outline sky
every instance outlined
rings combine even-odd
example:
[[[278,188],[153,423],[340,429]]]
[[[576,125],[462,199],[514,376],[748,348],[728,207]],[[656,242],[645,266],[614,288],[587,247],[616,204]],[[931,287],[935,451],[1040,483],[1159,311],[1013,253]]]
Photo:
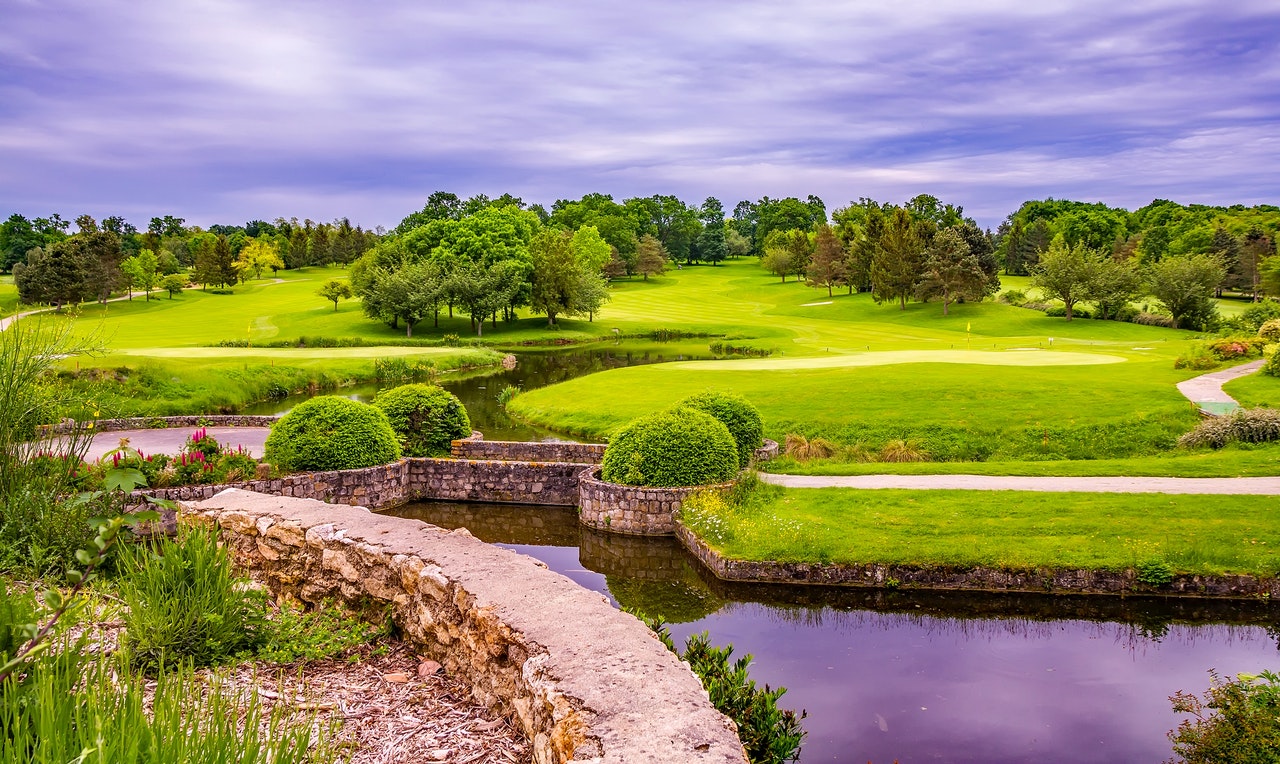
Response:
[[[818,194],[832,211],[860,197],[896,202],[931,193],[992,228],[1027,199],[1068,198],[1136,208],[1156,198],[1203,204],[1280,204],[1280,2],[1268,1],[918,0],[821,2],[540,0],[536,2],[406,0],[241,2],[229,0],[0,0],[0,214],[123,216],[143,228],[151,216],[173,214],[199,225],[294,217],[391,227],[437,190],[495,197],[507,192],[544,205],[598,191],[622,198],[673,193],[691,204],[716,195],[730,210],[738,200]]]

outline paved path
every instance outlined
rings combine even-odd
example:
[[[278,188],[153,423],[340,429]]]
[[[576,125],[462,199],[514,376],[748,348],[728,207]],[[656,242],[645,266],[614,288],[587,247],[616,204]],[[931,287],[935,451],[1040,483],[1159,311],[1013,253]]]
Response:
[[[1265,362],[1264,358],[1248,363],[1194,377],[1177,384],[1177,388],[1181,394],[1201,408],[1212,414],[1220,414],[1229,413],[1239,406],[1238,402],[1222,390],[1223,384],[1258,371]]]
[[[147,455],[156,454],[177,454],[196,428],[178,428],[132,430],[100,433],[94,436],[86,457],[90,461],[95,461],[106,453],[119,447],[121,438],[128,438],[130,448],[137,449]],[[262,427],[206,427],[207,432],[225,447],[234,448],[242,445],[255,457],[262,457],[265,440],[271,429]]]
[[[853,476],[809,476],[766,474],[759,475],[763,481],[792,488],[813,488],[836,487],[871,489],[939,489],[1071,492],[1253,495],[1280,495],[1280,477],[1228,478],[1096,477],[991,476],[973,475],[875,475]]]

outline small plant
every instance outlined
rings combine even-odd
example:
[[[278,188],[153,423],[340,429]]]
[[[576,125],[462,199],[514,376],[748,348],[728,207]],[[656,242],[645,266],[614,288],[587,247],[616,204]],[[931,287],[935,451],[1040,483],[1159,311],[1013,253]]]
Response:
[[[461,345],[461,339],[458,334],[448,333],[443,335],[442,340],[443,345],[449,347],[456,347]]]
[[[1280,377],[1280,352],[1273,352],[1263,366],[1261,372],[1269,376]]]
[[[899,440],[888,441],[882,448],[879,454],[879,461],[889,463],[898,463],[921,462],[929,460],[929,454],[916,440]]]
[[[373,363],[373,374],[375,379],[380,382],[413,379],[413,369],[406,359],[400,357],[376,358]]]
[[[1169,697],[1175,712],[1192,715],[1192,719],[1185,720],[1169,734],[1177,760],[1186,764],[1217,764],[1221,762],[1236,764],[1271,764],[1280,759],[1280,676],[1267,670],[1257,674],[1239,674],[1235,680],[1223,681],[1216,672],[1210,671],[1211,685],[1202,698],[1194,694],[1180,691]]]
[[[522,391],[520,387],[515,385],[507,385],[498,394],[497,399],[500,405],[505,409],[510,402]]]
[[[1155,587],[1159,587],[1167,585],[1173,581],[1175,572],[1173,566],[1162,559],[1149,559],[1139,562],[1135,567],[1136,577],[1139,582]]]
[[[321,660],[338,656],[355,647],[369,643],[380,636],[387,635],[390,621],[385,621],[384,626],[377,626],[347,613],[336,606],[329,603],[310,611],[286,602],[281,605],[279,612],[265,624],[263,640],[255,655],[258,659],[275,663],[290,663]]]
[[[602,461],[602,476],[605,481],[621,484],[666,487],[703,485],[728,481],[738,470],[738,452],[733,438],[724,424],[710,415],[690,408],[679,408],[638,418],[625,426],[610,440]]]
[[[273,425],[265,443],[266,460],[282,470],[313,471],[356,469],[389,463],[400,458],[400,450],[396,434],[381,409],[338,396],[320,396],[301,403]]]
[[[243,581],[232,574],[228,552],[219,546],[212,530],[190,529],[182,531],[177,539],[164,538],[153,552],[144,545],[126,549],[121,556],[121,593],[126,604],[124,645],[134,665],[150,672],[187,662],[197,666],[215,665],[252,650],[262,642],[264,630],[264,604],[262,596],[243,587]]]
[[[1280,342],[1280,318],[1272,318],[1261,324],[1258,330],[1258,337],[1268,343],[1273,343]],[[1269,303],[1272,305],[1280,306],[1280,303]]]
[[[1218,368],[1221,364],[1221,359],[1216,355],[1205,345],[1198,343],[1191,347],[1187,352],[1175,358],[1174,369],[1187,369],[1204,371]]]
[[[391,427],[401,440],[405,455],[417,457],[441,456],[449,454],[452,440],[468,438],[472,432],[470,420],[464,406],[455,395],[437,386],[424,384],[412,384],[398,387],[379,393],[373,405],[384,413]]]
[[[801,462],[813,459],[829,458],[840,449],[837,445],[821,438],[808,439],[803,435],[792,433],[786,435],[784,446],[784,453],[794,459]]]
[[[787,691],[783,686],[773,690],[767,685],[762,689],[748,676],[753,657],[749,653],[733,661],[733,646],[717,647],[711,645],[707,632],[688,637],[683,651],[678,650],[662,618],[650,618],[634,610],[627,610],[648,626],[668,649],[689,665],[701,681],[715,707],[735,722],[738,734],[751,764],[781,764],[798,760],[805,733],[801,721],[807,716],[803,710],[799,713],[778,707],[778,701]]]

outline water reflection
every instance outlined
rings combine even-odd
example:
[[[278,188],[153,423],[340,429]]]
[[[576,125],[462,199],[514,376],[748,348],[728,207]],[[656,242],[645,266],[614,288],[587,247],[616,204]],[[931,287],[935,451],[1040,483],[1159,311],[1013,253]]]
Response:
[[[1166,698],[1177,690],[1203,690],[1210,667],[1224,674],[1280,668],[1275,610],[1264,603],[1203,600],[896,591],[733,584],[714,579],[673,540],[610,535],[579,527],[574,510],[508,505],[418,504],[394,511],[447,527],[467,526],[477,537],[536,557],[587,588],[602,592],[618,603],[667,617],[678,640],[707,629],[716,643],[733,642],[738,652],[754,654],[753,676],[760,681],[789,688],[783,703],[809,711],[803,761],[899,762],[1159,762],[1171,756],[1165,733],[1179,723]]]

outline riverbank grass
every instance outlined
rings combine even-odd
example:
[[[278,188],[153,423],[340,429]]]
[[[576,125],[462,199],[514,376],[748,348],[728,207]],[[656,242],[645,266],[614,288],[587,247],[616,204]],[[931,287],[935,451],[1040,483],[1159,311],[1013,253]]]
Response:
[[[835,564],[896,564],[929,567],[951,566],[1027,570],[1042,568],[1119,570],[1166,564],[1174,573],[1275,575],[1280,572],[1280,527],[1274,522],[1275,497],[930,490],[783,489],[764,485],[747,501],[737,504],[713,501],[696,502],[683,512],[683,522],[721,554],[741,560]]]

